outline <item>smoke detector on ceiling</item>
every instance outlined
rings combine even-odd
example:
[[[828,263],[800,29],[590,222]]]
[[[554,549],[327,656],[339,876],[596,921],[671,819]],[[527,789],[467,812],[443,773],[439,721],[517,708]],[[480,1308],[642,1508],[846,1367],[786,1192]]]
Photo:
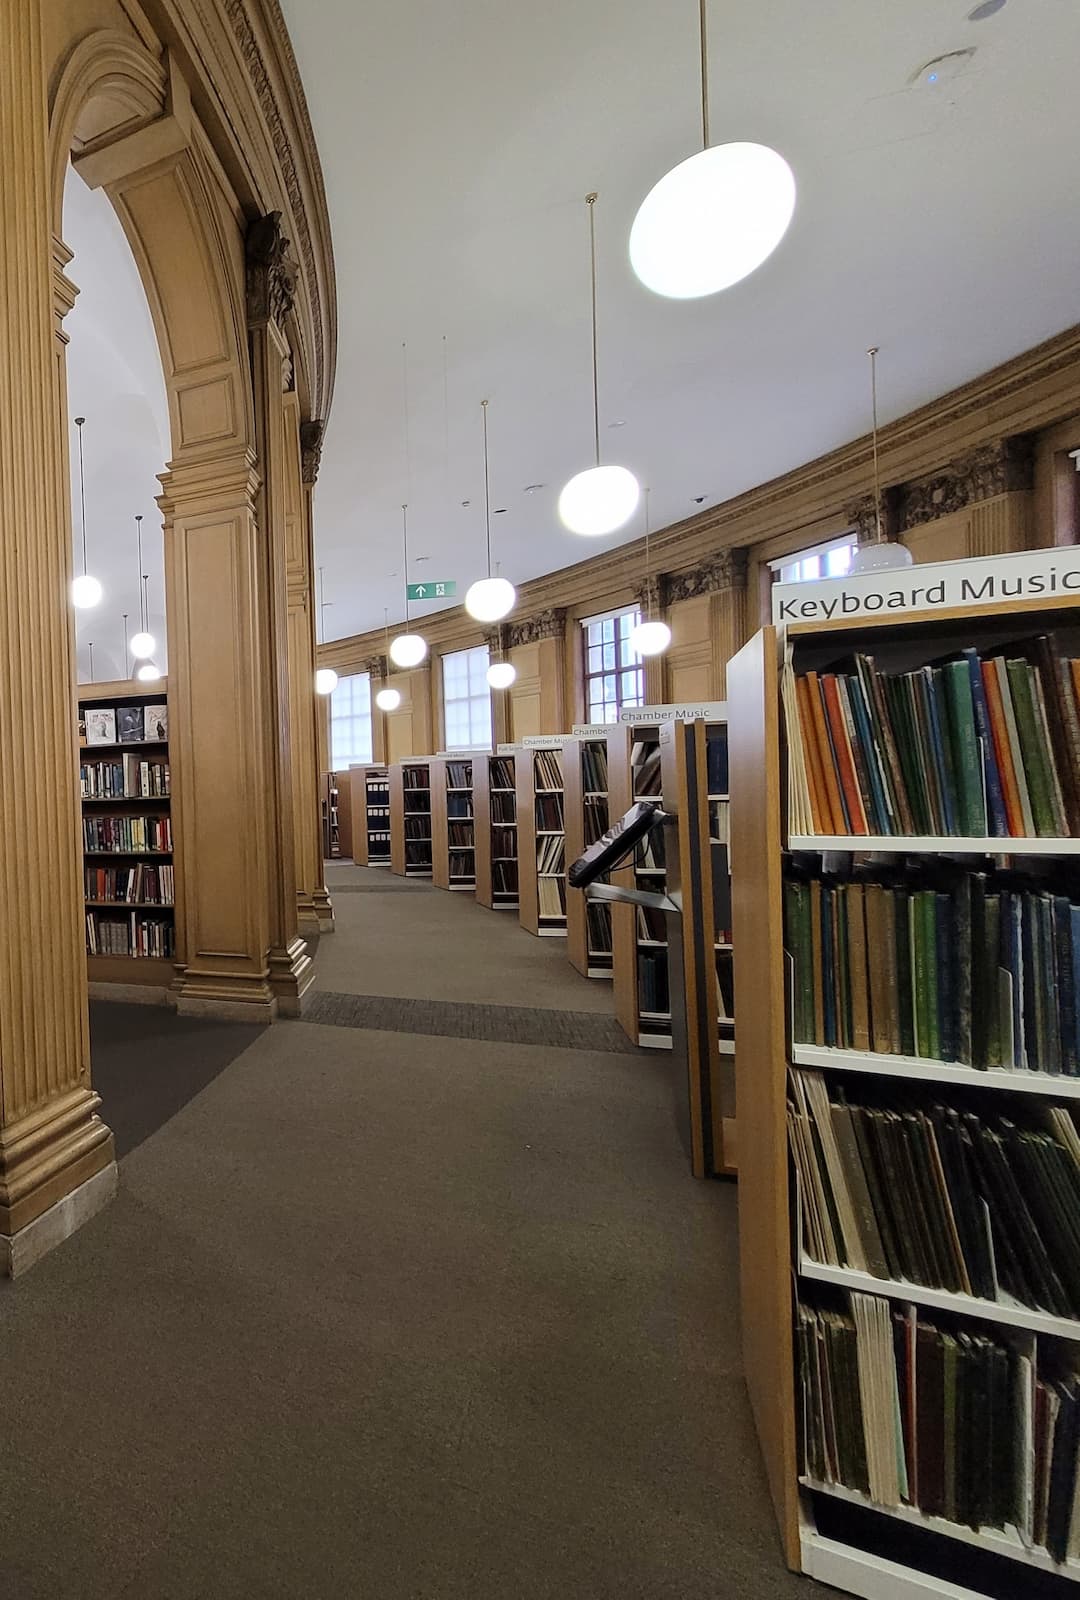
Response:
[[[909,79],[910,85],[933,88],[946,84],[961,76],[969,69],[976,51],[972,47],[947,53],[929,61],[919,68]]]

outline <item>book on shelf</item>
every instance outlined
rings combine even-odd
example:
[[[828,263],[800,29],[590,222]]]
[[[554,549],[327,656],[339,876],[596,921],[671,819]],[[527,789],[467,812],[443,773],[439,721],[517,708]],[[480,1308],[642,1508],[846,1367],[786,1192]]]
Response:
[[[537,792],[535,799],[536,829],[541,830],[563,829],[565,825],[564,820],[563,797],[561,793],[553,793]]]
[[[538,750],[533,752],[534,762],[535,786],[536,790],[560,790],[563,786],[562,766],[559,752],[552,750]]]
[[[516,829],[500,826],[493,826],[491,832],[491,847],[493,860],[516,860],[517,854],[517,834]]]
[[[448,823],[448,842],[451,847],[472,846],[474,842],[474,822],[470,821],[452,821]]]
[[[406,814],[404,818],[404,833],[406,840],[420,840],[430,838],[430,813],[425,813],[413,815]]]
[[[606,745],[602,742],[587,742],[582,745],[581,758],[581,769],[583,789],[587,795],[594,794],[606,794],[608,787],[608,766]]]
[[[658,798],[661,793],[662,778],[660,748],[655,740],[636,739],[631,746],[631,773],[632,793],[634,798]]]
[[[639,906],[636,909],[636,917],[637,939],[664,944],[667,940],[667,927],[664,913],[656,908]]]
[[[172,906],[174,902],[174,870],[172,864],[140,865],[129,867],[84,867],[84,894],[87,901],[121,904],[127,903]]]
[[[447,797],[447,818],[465,819],[472,818],[473,814],[471,794],[459,793],[449,793]]]
[[[452,881],[467,880],[471,882],[475,881],[474,857],[472,851],[464,851],[452,848],[449,852],[449,876]]]
[[[140,705],[120,705],[116,712],[116,723],[117,739],[119,743],[141,743],[144,739],[144,708]]]
[[[491,817],[493,823],[510,824],[516,822],[516,794],[512,791],[495,792],[491,793]]]
[[[566,890],[565,879],[560,877],[541,877],[537,879],[538,911],[541,920],[565,919],[566,907]]]
[[[584,843],[586,847],[598,841],[607,830],[609,823],[609,807],[606,795],[586,795],[583,801],[583,825]]]
[[[491,791],[501,790],[508,791],[514,790],[515,785],[514,762],[512,757],[506,756],[490,757],[489,781]]]
[[[446,783],[448,788],[456,789],[472,787],[472,761],[448,761],[446,768]]]
[[[84,712],[86,727],[86,742],[89,747],[116,744],[116,713],[114,708],[92,708],[86,707]]]
[[[427,765],[403,765],[402,770],[402,782],[404,790],[414,790],[427,789],[429,782],[429,770]]]
[[[426,816],[430,815],[430,803],[427,791],[419,792],[405,793],[403,797],[403,808],[406,815],[412,814]]]
[[[965,1103],[953,1105],[906,1085],[877,1087],[866,1078],[837,1089],[817,1070],[791,1068],[788,1110],[789,1145],[799,1181],[804,1250],[816,1262],[1002,1304],[1015,1304],[1056,1317],[1080,1320],[1080,1134],[1068,1109],[1043,1103],[992,1111]]]
[[[999,1068],[1080,1077],[1080,909],[1052,861],[1037,864],[1046,875],[974,871],[923,857],[917,864],[893,871],[874,869],[874,876],[788,878],[784,884],[785,942],[793,969],[792,1038],[797,1043],[950,1062],[982,1070]]]
[[[610,905],[602,902],[586,902],[587,950],[589,955],[610,955],[613,950],[611,911]]]
[[[407,839],[405,846],[405,858],[407,866],[430,868],[432,863],[430,839],[417,841]]]
[[[663,831],[654,828],[638,845],[635,863],[636,868],[652,871],[665,868],[665,848]]]
[[[657,949],[638,949],[638,999],[640,1012],[665,1015],[670,1013],[670,997],[666,951]]]
[[[92,853],[113,852],[131,854],[151,852],[164,853],[172,850],[171,820],[168,816],[151,817],[129,816],[90,815],[83,818],[83,849]]]
[[[973,647],[943,654],[909,671],[880,671],[872,655],[858,651],[835,662],[835,670],[794,673],[790,646],[783,673],[783,698],[789,745],[789,827],[794,835],[948,836],[974,838],[1044,838],[1080,836],[1080,659],[1070,655],[1062,634],[1050,631],[980,651]]]
[[[166,703],[146,704],[143,709],[144,715],[144,739],[153,742],[166,742],[168,738],[169,723],[168,718],[168,708]]]
[[[707,791],[709,796],[720,796],[727,795],[729,791],[729,765],[726,729],[723,734],[717,734],[706,738],[706,765]]]
[[[518,865],[516,859],[493,859],[491,871],[493,892],[502,895],[518,895]]]
[[[837,1306],[801,1299],[797,1307],[796,1344],[802,1419],[800,1474],[812,1485],[839,1485],[883,1508],[908,1508],[970,1530],[1016,1530],[1020,1548],[1044,1550],[1056,1564],[1080,1557],[1080,1496],[1078,1492],[1080,1377],[1075,1350],[956,1324],[908,1306],[893,1306],[871,1295],[851,1293],[849,1303]]]
[[[730,807],[729,802],[720,800],[710,800],[708,804],[709,810],[709,820],[710,842],[717,844],[730,845]]]
[[[565,836],[558,836],[537,837],[536,865],[539,874],[561,873],[565,867]]]
[[[106,955],[168,959],[175,953],[175,931],[173,921],[140,915],[133,911],[120,918],[113,913],[90,909],[86,913],[87,953],[92,956]]]
[[[141,760],[135,755],[126,752],[120,759],[87,759],[80,764],[80,784],[82,799],[141,798],[164,798],[170,795],[170,771],[168,762],[153,760]]]
[[[733,1022],[735,1002],[734,997],[734,981],[732,951],[714,951],[715,970],[715,988],[718,1019],[723,1022]]]

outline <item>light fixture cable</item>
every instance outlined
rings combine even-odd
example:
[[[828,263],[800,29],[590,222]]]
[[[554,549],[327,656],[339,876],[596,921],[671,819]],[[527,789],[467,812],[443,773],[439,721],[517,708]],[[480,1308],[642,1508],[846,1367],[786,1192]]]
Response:
[[[650,489],[647,485],[644,490],[645,514],[645,586],[647,617],[647,621],[652,621],[652,597],[650,547]]]
[[[597,271],[595,225],[595,205],[598,198],[598,192],[590,192],[586,197],[589,220],[591,288],[591,342],[594,430],[595,466],[600,467],[600,444],[598,386],[597,281]]]
[[[490,487],[488,429],[488,399],[481,401],[482,408],[485,510],[487,566],[487,577],[492,577],[491,532]]]
[[[402,520],[403,532],[403,568],[405,619],[405,629],[407,635],[409,628],[410,615],[409,617],[408,570],[408,503],[404,502],[401,507],[403,516]]]
[[[870,363],[871,385],[873,472],[874,488],[876,538],[878,543],[884,542],[879,465],[878,415],[876,377],[876,357],[879,352],[879,347],[875,346],[868,349]]]
[[[141,514],[136,514],[135,518],[137,527],[137,551],[139,580],[140,626],[140,631],[148,632],[148,619],[145,608],[144,599],[144,591],[145,575],[143,571],[143,559],[141,539],[141,524],[143,519]]]
[[[81,533],[83,560],[83,576],[88,574],[87,554],[87,541],[85,507],[85,489],[83,439],[83,426],[85,422],[85,417],[74,418],[78,433],[80,492]]]
[[[703,149],[708,149],[710,144],[707,44],[707,0],[699,0],[701,80],[702,129]]]

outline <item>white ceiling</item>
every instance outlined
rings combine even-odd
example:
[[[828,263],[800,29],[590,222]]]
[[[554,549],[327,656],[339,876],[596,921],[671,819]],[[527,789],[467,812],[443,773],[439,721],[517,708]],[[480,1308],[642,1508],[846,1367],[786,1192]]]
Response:
[[[75,254],[67,272],[81,291],[64,327],[70,338],[67,355],[72,499],[76,573],[82,571],[77,416],[85,416],[83,433],[88,570],[102,582],[105,594],[99,607],[76,612],[79,682],[91,681],[89,643],[93,643],[94,680],[101,681],[130,677],[131,663],[124,665],[124,612],[129,613],[129,636],[139,629],[139,593],[135,514],[143,514],[143,570],[149,574],[150,630],[159,642],[156,665],[166,668],[162,522],[154,499],[169,451],[168,407],[156,339],[144,291],[130,249],[110,203],[102,191],[91,191],[70,168],[65,188],[64,239]]]
[[[697,7],[693,0],[362,0],[283,0],[318,140],[334,231],[340,325],[336,387],[316,495],[317,560],[325,567],[326,637],[338,637],[401,617],[400,502],[410,502],[410,579],[456,578],[459,596],[484,560],[479,400],[490,397],[494,531],[504,574],[517,581],[555,569],[619,540],[582,541],[559,528],[554,505],[563,480],[591,462],[586,191],[599,190],[602,449],[650,485],[656,527],[753,486],[867,431],[867,345],[878,344],[882,420],[904,413],[1076,321],[1080,209],[1075,203],[1076,64],[1080,56],[1080,7],[1071,0],[1015,0],[978,25],[965,20],[975,0],[711,1],[712,140],[753,139],[776,146],[792,164],[800,191],[794,223],[777,254],[745,283],[701,303],[666,303],[641,288],[629,269],[625,242],[638,203],[655,179],[694,148],[698,129]],[[908,79],[931,56],[976,45],[970,72],[948,85],[910,89]],[[405,474],[401,341],[408,341],[411,471]],[[443,335],[449,368],[444,408]]]

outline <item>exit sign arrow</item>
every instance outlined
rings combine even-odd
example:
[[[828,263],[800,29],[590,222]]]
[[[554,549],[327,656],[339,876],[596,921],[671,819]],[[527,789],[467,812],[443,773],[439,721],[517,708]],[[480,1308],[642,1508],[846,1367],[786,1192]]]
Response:
[[[411,601],[431,600],[456,596],[456,581],[428,581],[407,584],[407,598]]]

